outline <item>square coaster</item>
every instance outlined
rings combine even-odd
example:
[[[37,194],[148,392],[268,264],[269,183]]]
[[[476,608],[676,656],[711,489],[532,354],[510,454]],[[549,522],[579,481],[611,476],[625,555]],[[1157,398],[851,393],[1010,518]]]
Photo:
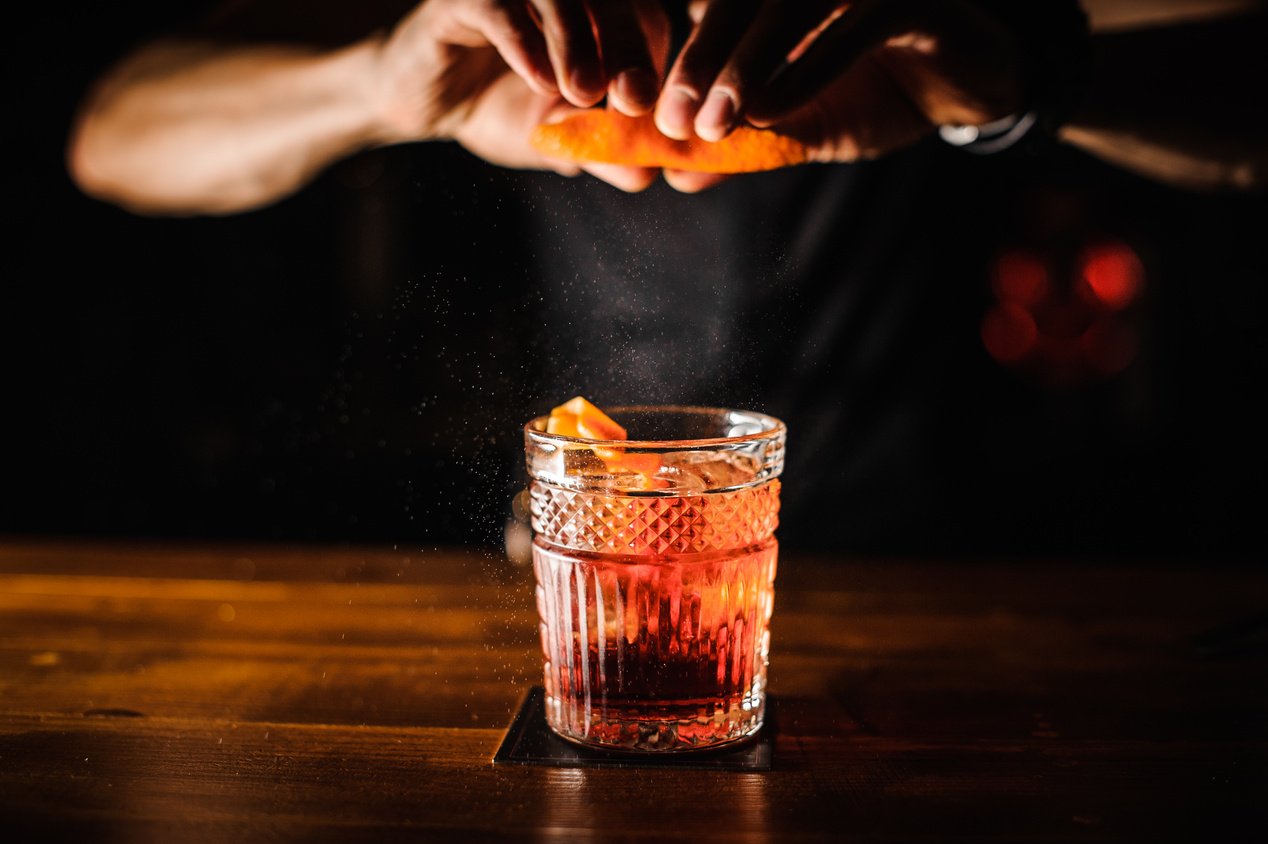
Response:
[[[527,694],[493,759],[494,764],[542,765],[556,767],[672,768],[744,771],[769,771],[772,767],[773,748],[771,722],[772,700],[767,698],[767,723],[757,735],[745,742],[711,751],[660,754],[594,750],[575,745],[557,736],[546,724],[544,710],[544,688],[534,685]]]

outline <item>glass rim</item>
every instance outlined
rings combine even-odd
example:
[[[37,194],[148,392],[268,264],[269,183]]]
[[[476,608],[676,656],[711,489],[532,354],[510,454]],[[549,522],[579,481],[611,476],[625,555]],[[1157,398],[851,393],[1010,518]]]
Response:
[[[703,415],[738,414],[764,426],[762,430],[738,436],[685,439],[660,439],[656,440],[628,439],[621,440],[593,439],[546,433],[545,428],[550,414],[537,416],[522,427],[528,440],[540,442],[641,450],[673,450],[725,446],[779,438],[786,435],[786,424],[781,420],[766,413],[722,407],[683,405],[622,405],[603,408],[605,413],[613,414],[634,413],[674,413]]]

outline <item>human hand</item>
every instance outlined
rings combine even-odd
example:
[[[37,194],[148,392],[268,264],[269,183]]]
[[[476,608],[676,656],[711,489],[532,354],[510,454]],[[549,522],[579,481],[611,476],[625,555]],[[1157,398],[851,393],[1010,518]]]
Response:
[[[639,190],[650,184],[657,174],[646,168],[577,164],[546,160],[527,143],[535,125],[594,104],[606,94],[614,107],[632,116],[646,113],[654,104],[667,59],[670,29],[657,0],[594,0],[584,3],[565,0],[478,0],[425,0],[383,41],[379,56],[378,91],[390,141],[452,138],[491,163],[520,168],[549,168],[571,175],[583,169],[626,190]]]
[[[1021,107],[1026,83],[1016,36],[981,9],[961,0],[699,0],[691,5],[695,26],[667,79],[656,107],[656,125],[668,136],[681,139],[696,135],[711,142],[723,138],[742,121],[790,134],[808,145],[813,161],[848,161],[874,157],[914,142],[942,124],[980,125],[1013,113]],[[680,190],[695,191],[714,185],[727,176],[667,171],[665,179]]]

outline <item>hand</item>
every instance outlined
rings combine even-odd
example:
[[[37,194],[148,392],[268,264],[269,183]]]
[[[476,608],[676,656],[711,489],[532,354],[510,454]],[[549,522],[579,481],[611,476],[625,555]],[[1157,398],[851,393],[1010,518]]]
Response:
[[[657,176],[649,169],[548,161],[529,146],[528,136],[536,124],[597,103],[606,93],[614,107],[634,117],[652,108],[667,61],[669,28],[663,11],[655,0],[595,0],[585,4],[571,0],[533,0],[531,6],[519,0],[426,0],[401,22],[380,48],[379,92],[390,141],[453,138],[484,159],[503,166],[553,169],[572,176],[581,168],[624,189],[641,190]]]
[[[1025,81],[1015,36],[987,14],[965,0],[775,0],[708,0],[692,4],[696,26],[669,74],[656,107],[656,125],[668,136],[683,139],[693,134],[712,142],[721,139],[743,120],[760,127],[774,127],[807,143],[814,161],[846,161],[874,157],[914,142],[941,124],[979,125],[1016,112],[1021,106]],[[665,179],[680,190],[697,191],[721,181],[725,176],[670,171]]]

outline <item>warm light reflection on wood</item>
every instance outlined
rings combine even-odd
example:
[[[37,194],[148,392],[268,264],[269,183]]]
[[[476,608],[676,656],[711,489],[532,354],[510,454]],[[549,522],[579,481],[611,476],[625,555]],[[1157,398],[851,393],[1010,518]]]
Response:
[[[464,554],[415,554],[410,583],[395,583],[401,554],[250,549],[252,581],[240,579],[242,550],[109,548],[12,543],[0,546],[0,817],[85,840],[180,840],[189,824],[216,841],[263,829],[289,840],[342,839],[353,829],[377,840],[583,840],[599,833],[645,841],[907,840],[944,832],[960,839],[1047,840],[1090,828],[1111,837],[1171,838],[1179,811],[1217,833],[1254,816],[1248,798],[1268,757],[1262,651],[1230,650],[1220,631],[1268,603],[1268,576],[1244,569],[920,561],[788,558],[781,568],[770,683],[775,703],[774,771],[758,774],[666,769],[568,771],[490,762],[528,683],[539,682],[540,656],[529,578],[506,563]]]

